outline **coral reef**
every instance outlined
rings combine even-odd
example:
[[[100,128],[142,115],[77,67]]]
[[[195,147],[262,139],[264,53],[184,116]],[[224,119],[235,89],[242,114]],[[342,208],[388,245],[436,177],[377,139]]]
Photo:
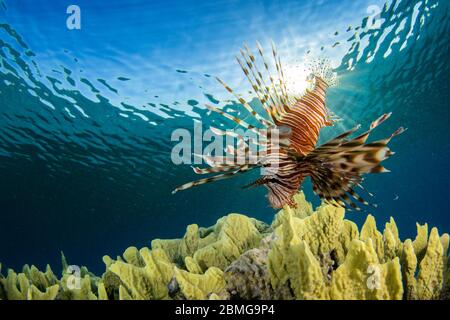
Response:
[[[70,300],[191,299],[422,299],[449,299],[450,272],[448,254],[449,234],[439,235],[437,228],[429,229],[427,224],[417,226],[417,235],[415,239],[400,240],[398,230],[392,217],[381,232],[377,227],[375,218],[369,214],[360,231],[356,224],[346,219],[344,209],[323,204],[314,211],[301,192],[295,196],[296,208],[286,207],[277,213],[271,226],[241,214],[230,214],[218,220],[214,226],[203,228],[195,224],[189,225],[183,238],[167,240],[153,239],[150,248],[129,247],[123,254],[115,259],[104,255],[105,271],[101,277],[96,276],[83,267],[74,271],[62,255],[63,274],[59,279],[48,265],[44,273],[34,266],[25,265],[20,273],[9,269],[4,277],[0,271],[0,299],[13,300]]]

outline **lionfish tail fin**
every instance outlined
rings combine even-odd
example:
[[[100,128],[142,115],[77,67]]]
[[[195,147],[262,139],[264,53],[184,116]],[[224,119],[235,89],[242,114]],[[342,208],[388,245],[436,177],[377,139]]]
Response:
[[[337,86],[338,82],[337,73],[333,69],[331,65],[331,60],[327,58],[311,58],[306,60],[306,64],[308,69],[314,77],[319,78],[326,83],[328,87]]]
[[[369,205],[369,203],[358,194],[354,189],[358,187],[362,188],[361,182],[363,174],[390,172],[380,164],[394,153],[386,146],[393,137],[404,132],[404,128],[399,128],[387,138],[366,144],[366,140],[371,131],[389,117],[391,114],[385,114],[373,122],[369,130],[355,138],[351,139],[345,139],[346,135],[341,135],[335,138],[316,149],[305,157],[305,161],[310,167],[310,174],[314,192],[324,201],[328,203],[335,204],[351,209],[360,210],[360,205]]]

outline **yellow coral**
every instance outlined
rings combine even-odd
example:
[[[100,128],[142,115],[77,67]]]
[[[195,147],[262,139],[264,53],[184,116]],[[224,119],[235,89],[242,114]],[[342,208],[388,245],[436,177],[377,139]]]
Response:
[[[119,290],[119,300],[133,300],[132,296],[128,293],[128,291],[124,286],[120,285]]]
[[[62,299],[67,300],[97,300],[97,296],[95,294],[92,289],[92,283],[90,275],[86,275],[81,278],[71,278],[75,276],[70,274],[65,274],[62,278],[60,282],[63,291],[61,297]]]
[[[58,294],[60,288],[58,284],[45,288],[45,292],[42,292],[37,288],[33,285],[28,289],[27,296],[27,300],[54,300]]]
[[[185,265],[187,270],[192,273],[201,274],[202,272],[201,268],[200,267],[196,261],[191,257],[187,256],[185,259]]]
[[[416,285],[415,273],[417,266],[417,259],[411,239],[407,239],[403,245],[403,249],[401,259],[402,270],[403,278],[405,286],[406,296],[407,299],[412,299]]]
[[[345,219],[344,209],[329,205],[322,205],[314,211],[301,192],[293,198],[297,204],[296,208],[286,207],[275,216],[271,226],[240,214],[230,214],[218,220],[216,224],[205,229],[193,223],[187,227],[185,235],[180,239],[163,240],[157,239],[152,242],[152,249],[130,247],[115,260],[107,256],[102,257],[107,269],[100,279],[82,267],[73,275],[63,254],[62,256],[63,274],[59,280],[48,265],[44,273],[33,266],[25,265],[19,274],[9,269],[6,278],[0,274],[0,299],[45,299],[98,300],[117,299],[121,300],[185,298],[190,299],[221,299],[235,296],[243,298],[328,299],[449,299],[450,271],[448,263],[449,234],[440,235],[435,227],[428,232],[428,225],[417,224],[417,235],[414,240],[401,241],[394,219],[390,218],[383,230],[378,230],[375,218],[369,214],[360,231],[355,223]]]
[[[133,249],[131,251],[138,256],[137,260],[142,261],[143,266],[133,264],[121,261],[116,261],[109,266],[109,270],[117,275],[126,287],[123,287],[120,297],[125,296],[124,290],[128,289],[130,296],[134,299],[138,299],[142,300],[149,299],[164,299],[168,298],[168,292],[167,285],[173,275],[173,266],[169,259],[163,250],[157,249],[151,251],[147,248],[143,248],[138,252]]]
[[[360,235],[360,239],[367,242],[367,241],[371,240],[374,248],[378,257],[383,261],[384,259],[384,243],[383,236],[377,229],[375,218],[369,214],[367,217],[365,222],[362,227]]]
[[[301,241],[297,238],[294,238],[291,242],[290,249],[289,247],[290,258],[287,262],[286,266],[289,272],[295,272],[298,276],[290,278],[291,282],[290,283],[295,295],[296,299],[327,299],[329,295],[328,292],[320,264],[310,250],[308,245],[305,241]]]
[[[432,228],[427,246],[425,255],[421,261],[419,267],[419,271],[416,284],[416,294],[418,299],[439,299],[441,293],[444,277],[444,251],[436,228]]]
[[[152,248],[159,248],[167,252],[172,262],[177,263],[181,263],[186,262],[185,257],[192,257],[193,260],[187,259],[191,267],[195,264],[201,269],[194,272],[203,272],[210,267],[214,266],[223,270],[241,254],[247,250],[258,246],[262,236],[258,228],[262,228],[263,223],[256,220],[240,214],[230,214],[220,219],[219,219],[215,225],[209,228],[199,228],[196,224],[188,225],[185,236],[181,239],[174,239],[166,240],[156,239],[152,241]]]
[[[427,224],[422,226],[417,223],[417,231],[418,233],[413,243],[410,239],[406,240],[403,246],[402,259],[403,275],[405,283],[406,297],[408,299],[426,300],[431,299],[440,299],[445,294],[444,290],[447,283],[449,269],[448,268],[448,260],[447,256],[449,235],[445,234],[439,238],[438,230],[433,227],[428,240],[428,228]],[[414,276],[418,267],[417,277]]]
[[[400,265],[398,258],[383,264],[379,263],[378,257],[372,241],[363,241],[354,239],[344,262],[333,272],[330,289],[330,299],[346,299],[344,300],[355,299],[401,299],[403,294],[402,280],[401,276]]]
[[[252,220],[244,215],[236,214],[231,214],[217,221],[215,230],[216,240],[213,242],[197,250],[193,257],[203,271],[210,267],[217,267],[223,270],[233,261],[238,258],[240,254],[258,245],[262,237]]]
[[[359,239],[359,231],[357,226],[354,222],[344,219],[342,226],[341,232],[340,232],[336,246],[333,251],[337,265],[341,265],[344,261],[346,256],[350,248],[350,245],[353,239]]]
[[[448,273],[447,264],[448,234],[439,238],[437,230],[433,229],[429,241],[427,227],[418,225],[418,235],[415,241],[408,240],[403,244],[399,239],[397,227],[393,218],[387,223],[383,232],[378,231],[374,217],[369,214],[359,234],[355,224],[345,219],[342,209],[327,205],[323,205],[312,215],[301,218],[297,217],[294,211],[286,207],[277,216],[276,240],[272,242],[268,265],[273,287],[277,288],[289,283],[297,299],[402,299],[404,291],[407,298],[420,299],[436,299],[441,296]],[[418,262],[420,263],[418,277],[415,277]]]
[[[49,266],[48,265],[45,273],[40,272],[35,266],[30,267],[25,265],[22,273],[16,274],[12,269],[8,270],[8,274],[6,278],[0,280],[0,281],[6,292],[6,298],[9,300],[54,300],[58,294],[60,287]]]
[[[331,206],[321,206],[316,213],[303,219],[295,217],[293,212],[289,207],[285,207],[282,216],[284,220],[275,232],[277,240],[273,242],[272,249],[269,254],[269,270],[271,273],[272,286],[276,287],[285,283],[291,275],[299,275],[297,270],[289,270],[290,259],[297,249],[292,248],[292,240],[297,243],[302,239],[308,247],[306,252],[310,252],[317,258],[322,258],[334,249],[338,247],[341,231],[343,227],[344,209]]]
[[[6,279],[2,279],[2,284],[6,292],[6,298],[9,300],[27,300],[27,294],[29,286],[29,282],[24,273],[16,274],[13,270],[9,269]]]
[[[181,291],[186,298],[190,300],[203,300],[208,299],[210,294],[217,294],[224,290],[225,286],[225,281],[223,275],[223,271],[215,267],[211,267],[203,274],[195,274],[179,269],[175,267],[175,276],[178,283],[180,287]]]
[[[428,237],[428,225],[425,223],[424,225],[420,225],[419,223],[416,224],[417,228],[417,235],[414,241],[413,242],[414,251],[419,260],[421,260],[424,256],[427,245]]]
[[[103,282],[99,282],[98,285],[98,300],[108,300],[108,297],[107,292],[105,286]]]
[[[288,208],[291,210],[291,214],[295,217],[300,218],[304,218],[311,215],[313,212],[312,204],[307,201],[303,191],[300,191],[300,192],[294,195],[293,200],[294,200],[296,204],[296,208]],[[278,212],[275,216],[271,225],[274,229],[278,227],[282,222],[282,217],[285,211],[285,209],[283,209]]]

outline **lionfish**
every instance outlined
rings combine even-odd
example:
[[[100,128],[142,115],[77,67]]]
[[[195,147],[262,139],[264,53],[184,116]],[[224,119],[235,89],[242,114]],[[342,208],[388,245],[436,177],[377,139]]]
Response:
[[[187,183],[176,188],[173,193],[203,184],[229,178],[256,168],[269,168],[273,165],[277,170],[269,170],[258,179],[245,187],[264,185],[268,190],[268,200],[273,208],[280,208],[287,204],[296,207],[292,197],[298,190],[306,177],[310,177],[314,191],[324,202],[350,209],[360,210],[360,204],[369,205],[355,190],[357,186],[372,196],[362,185],[363,174],[389,172],[380,163],[393,154],[387,146],[391,139],[405,131],[401,126],[387,138],[370,143],[366,142],[371,132],[392,115],[384,114],[372,122],[368,130],[353,138],[348,138],[359,129],[360,125],[337,136],[320,146],[316,146],[320,130],[326,126],[332,126],[338,119],[326,108],[325,97],[328,88],[337,84],[337,77],[328,59],[318,59],[310,61],[309,66],[311,87],[302,93],[291,93],[286,84],[284,71],[275,47],[272,42],[273,64],[270,69],[261,45],[257,43],[259,55],[258,61],[246,45],[240,51],[242,57],[236,57],[238,62],[265,112],[266,116],[260,114],[241,96],[234,92],[225,82],[218,78],[218,82],[239,101],[258,124],[259,128],[230,113],[207,104],[208,109],[234,122],[242,128],[256,132],[261,128],[268,129],[278,129],[280,133],[276,141],[270,136],[266,155],[254,163],[226,163],[223,157],[203,157],[209,168],[193,167],[195,174],[219,173],[210,177]],[[234,134],[245,146],[245,150],[248,154],[250,141],[244,142],[244,137]],[[227,148],[227,152],[236,158],[236,151],[232,148]],[[215,133],[225,135],[230,133],[215,128]],[[278,142],[278,148],[273,146]]]

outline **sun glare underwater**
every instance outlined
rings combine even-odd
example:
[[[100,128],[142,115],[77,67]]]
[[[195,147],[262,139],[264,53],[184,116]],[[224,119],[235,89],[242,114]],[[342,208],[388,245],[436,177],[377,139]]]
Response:
[[[189,165],[173,163],[171,154],[175,144],[171,135],[178,129],[187,129],[193,136],[211,128],[236,128],[236,124],[205,107],[210,105],[242,119],[251,121],[238,97],[263,110],[236,60],[245,44],[256,54],[258,41],[271,59],[272,40],[276,45],[290,94],[300,94],[311,85],[306,65],[309,58],[328,58],[339,83],[326,91],[326,106],[338,121],[320,132],[319,145],[361,123],[362,132],[381,115],[392,112],[392,117],[370,135],[372,140],[384,139],[401,126],[409,129],[389,144],[396,155],[382,163],[390,173],[367,176],[363,184],[374,196],[370,200],[377,206],[358,211],[346,211],[345,216],[360,227],[370,212],[381,226],[394,216],[402,239],[416,237],[416,222],[437,227],[440,233],[449,232],[450,130],[449,80],[450,70],[450,2],[442,0],[321,0],[284,1],[270,0],[249,1],[109,0],[48,1],[44,0],[0,0],[0,259],[4,267],[19,270],[25,264],[34,264],[43,270],[47,263],[59,271],[62,250],[70,263],[86,266],[97,275],[104,271],[102,255],[118,256],[129,246],[148,247],[153,239],[182,238],[188,225],[210,226],[228,213],[241,213],[270,224],[277,211],[270,206],[264,187],[242,189],[258,177],[257,171],[172,194],[175,187],[198,178]],[[311,180],[307,178],[301,187],[307,199],[317,207],[321,200],[313,193]],[[232,96],[215,78],[220,78],[240,95]],[[192,145],[192,154],[201,153],[208,142],[200,146]],[[78,26],[72,19],[75,11],[79,16]]]

